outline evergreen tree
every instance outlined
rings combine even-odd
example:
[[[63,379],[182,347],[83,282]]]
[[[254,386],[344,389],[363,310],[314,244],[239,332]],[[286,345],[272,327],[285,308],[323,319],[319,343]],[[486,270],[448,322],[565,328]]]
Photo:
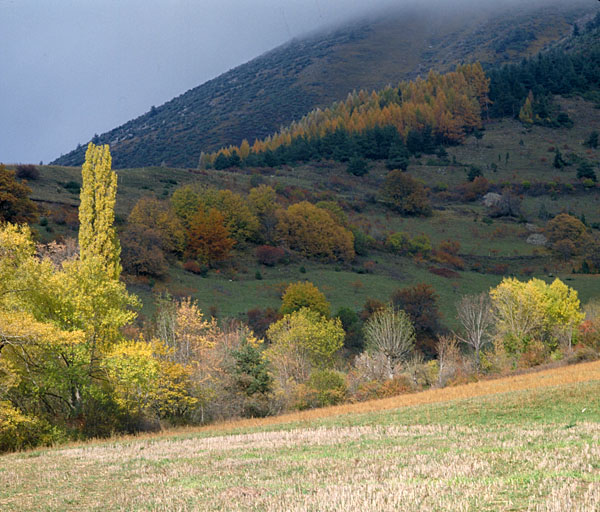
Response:
[[[347,168],[347,173],[357,176],[362,176],[368,173],[369,169],[366,161],[362,158],[355,156],[350,159],[349,164]]]
[[[560,169],[564,168],[567,164],[568,163],[564,160],[560,151],[557,147],[555,153],[554,161],[553,162],[553,166],[558,169]]]
[[[597,131],[592,131],[589,136],[584,143],[584,146],[594,149],[598,148],[599,139],[599,135]]]
[[[391,146],[389,152],[387,161],[386,166],[389,170],[400,169],[405,171],[408,167],[410,159],[410,154],[406,146],[401,142],[397,142]]]

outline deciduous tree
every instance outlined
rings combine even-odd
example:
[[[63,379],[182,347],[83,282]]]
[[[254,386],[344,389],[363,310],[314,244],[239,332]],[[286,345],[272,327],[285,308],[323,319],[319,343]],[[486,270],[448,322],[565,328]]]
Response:
[[[224,216],[217,210],[213,208],[206,213],[202,210],[198,211],[191,221],[187,251],[191,257],[199,259],[208,264],[213,265],[228,258],[231,250],[235,244],[235,240],[230,237],[230,233],[225,224]]]
[[[267,334],[272,343],[267,353],[272,352],[276,355],[297,351],[307,357],[314,367],[330,367],[333,363],[334,354],[343,346],[345,332],[339,319],[327,319],[317,312],[304,308],[286,315],[268,329]]]
[[[401,213],[408,215],[431,215],[431,207],[424,186],[409,175],[399,170],[393,170],[387,175],[381,190],[381,198],[384,203],[393,209]]]
[[[0,163],[0,221],[19,223],[26,222],[33,222],[37,217],[37,206],[28,198],[32,191],[26,184],[18,182],[15,178],[15,173],[6,169],[4,165]]]
[[[490,299],[488,293],[482,293],[477,295],[467,295],[463,296],[456,306],[458,318],[463,329],[463,333],[458,335],[458,339],[472,348],[475,353],[477,368],[480,367],[481,359],[480,355],[482,347],[491,340],[491,330],[494,318]]]
[[[330,213],[308,202],[304,201],[288,207],[287,211],[280,212],[277,228],[279,234],[290,247],[310,257],[322,258],[328,260],[341,260],[349,261],[355,258],[352,232],[338,225]]]
[[[282,297],[282,304],[280,310],[281,314],[288,314],[301,309],[306,308],[319,313],[325,317],[330,317],[330,304],[323,293],[311,282],[306,281],[291,284],[287,287]]]
[[[116,199],[117,181],[117,175],[111,169],[111,158],[108,145],[97,146],[90,142],[87,149],[82,171],[83,181],[80,196],[79,218],[80,222],[79,235],[80,256],[82,263],[94,258],[99,258],[104,269],[112,278],[118,279],[121,271],[120,256],[120,245],[114,229],[114,208]]]
[[[398,364],[406,360],[413,350],[415,345],[415,329],[408,315],[404,311],[396,309],[391,304],[382,309],[377,311],[369,318],[364,327],[364,332],[367,348],[375,352],[379,352],[385,355],[388,360],[391,371],[390,378],[393,378],[395,370]]]

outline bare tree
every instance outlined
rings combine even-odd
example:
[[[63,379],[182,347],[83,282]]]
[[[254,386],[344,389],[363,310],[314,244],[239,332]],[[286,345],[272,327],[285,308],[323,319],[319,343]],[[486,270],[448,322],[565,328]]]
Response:
[[[438,380],[438,385],[441,387],[445,385],[447,381],[455,375],[459,362],[460,356],[460,352],[456,338],[452,336],[443,335],[438,337],[436,348],[438,355],[438,363],[439,367]]]
[[[464,336],[457,335],[457,338],[474,349],[476,358],[477,369],[480,369],[480,354],[481,350],[490,339],[490,331],[494,318],[490,299],[488,294],[484,292],[477,295],[464,295],[457,305],[457,310],[458,316],[463,328]]]
[[[392,305],[385,306],[385,308],[374,313],[365,325],[365,339],[369,348],[385,355],[389,362],[390,372],[390,378],[393,378],[395,368],[400,362],[405,361],[413,350],[415,342],[415,330],[409,317],[403,310],[395,310]]]

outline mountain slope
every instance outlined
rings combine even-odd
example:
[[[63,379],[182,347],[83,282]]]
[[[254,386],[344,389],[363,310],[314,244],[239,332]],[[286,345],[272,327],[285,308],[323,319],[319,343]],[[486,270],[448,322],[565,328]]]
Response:
[[[430,69],[445,71],[454,67],[458,62],[479,60],[488,64],[510,61],[535,53],[548,44],[570,33],[574,23],[597,9],[588,2],[577,1],[566,5],[544,2],[515,7],[474,7],[455,11],[416,9],[395,12],[288,43],[187,92],[135,119],[98,137],[95,142],[110,143],[116,168],[167,164],[173,166],[196,167],[201,152],[213,150],[228,144],[239,144],[243,137],[252,140],[269,134],[315,107],[322,107],[342,98],[353,89],[372,89],[424,74]],[[60,165],[81,165],[85,148],[80,147],[53,162]]]

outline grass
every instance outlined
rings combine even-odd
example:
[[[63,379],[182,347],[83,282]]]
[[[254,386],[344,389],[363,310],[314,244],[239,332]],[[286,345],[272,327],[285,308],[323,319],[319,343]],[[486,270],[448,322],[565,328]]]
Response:
[[[597,510],[600,503],[600,363],[585,364],[377,401],[299,413],[286,416],[162,434],[81,444],[59,449],[40,450],[0,456],[0,506],[3,511],[113,510],[292,511],[396,511],[469,511],[526,510],[536,511]]]
[[[373,236],[384,238],[392,231],[405,231],[412,236],[425,232],[435,246],[446,239],[459,241],[466,265],[459,277],[444,278],[430,273],[431,261],[418,265],[409,259],[374,250],[350,265],[325,264],[301,259],[275,268],[261,267],[254,258],[253,248],[234,254],[236,273],[211,271],[206,279],[173,267],[167,280],[156,282],[154,287],[143,285],[131,286],[144,302],[143,315],[150,317],[153,312],[154,293],[167,290],[174,295],[192,295],[203,309],[216,308],[220,317],[240,316],[252,308],[279,307],[281,284],[308,279],[325,292],[335,311],[343,306],[359,310],[368,297],[386,301],[395,289],[425,282],[434,286],[440,297],[439,306],[448,327],[455,328],[455,303],[460,295],[485,291],[499,282],[504,273],[522,278],[558,276],[576,289],[584,303],[598,295],[599,276],[570,275],[574,264],[558,265],[545,250],[526,243],[529,228],[513,219],[487,219],[488,213],[479,200],[470,203],[436,200],[433,217],[400,217],[373,201],[387,173],[384,162],[373,163],[370,174],[360,178],[348,176],[344,163],[322,162],[264,170],[261,179],[267,184],[304,189],[314,195],[326,194],[347,205],[349,220]],[[443,186],[454,187],[466,182],[466,164],[478,165],[492,183],[552,182],[577,183],[575,164],[559,171],[552,166],[553,154],[547,149],[558,146],[565,156],[571,152],[594,161],[600,160],[600,151],[583,147],[582,143],[592,130],[600,130],[600,118],[591,103],[575,98],[557,98],[575,122],[572,129],[554,129],[535,126],[527,130],[517,121],[506,119],[488,124],[482,141],[469,136],[465,144],[448,149],[450,162],[454,157],[461,165],[427,165],[433,157],[425,155],[418,161],[413,159],[408,171],[433,188]],[[119,218],[124,220],[137,200],[145,194],[168,198],[177,187],[190,183],[228,188],[245,194],[250,188],[251,171],[201,171],[155,167],[118,170],[119,184],[116,209]],[[543,228],[545,221],[538,216],[542,204],[553,214],[568,210],[578,216],[584,213],[588,223],[600,222],[600,188],[555,196],[523,196],[522,210],[528,222]],[[70,181],[80,181],[80,168],[41,165],[41,179],[31,183],[34,198],[49,207],[54,204],[78,205],[78,197],[63,186]],[[54,224],[51,215],[48,228],[37,226],[42,240],[59,235],[72,237],[76,232]],[[372,271],[365,273],[364,266],[369,261],[375,262]],[[491,169],[492,162],[499,166],[496,172]],[[263,280],[254,278],[258,269]],[[507,164],[504,158],[507,152],[511,155]]]

